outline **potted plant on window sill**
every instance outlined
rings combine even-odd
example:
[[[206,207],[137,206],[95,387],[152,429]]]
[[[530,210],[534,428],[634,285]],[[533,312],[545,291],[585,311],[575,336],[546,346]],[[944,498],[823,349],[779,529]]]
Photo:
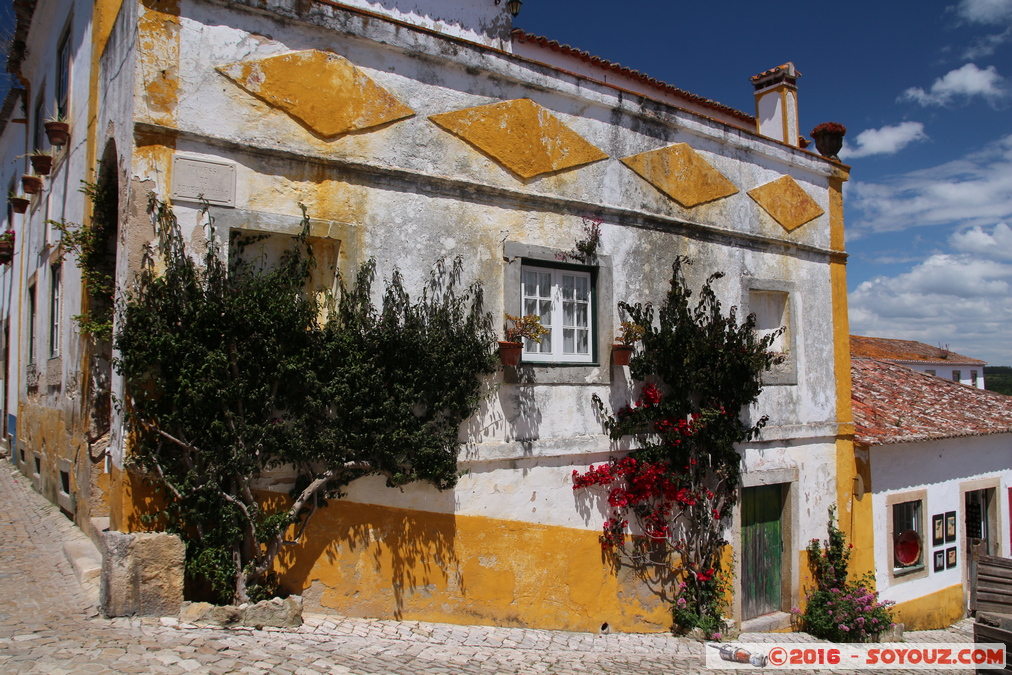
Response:
[[[630,364],[631,359],[634,349],[634,344],[641,339],[645,333],[645,328],[633,322],[626,321],[621,323],[621,333],[617,339],[619,341],[613,344],[612,353],[613,363],[617,366],[626,366]]]
[[[8,197],[8,200],[12,207],[15,213],[24,214],[27,210],[30,203],[29,199],[11,192]]]
[[[40,176],[33,174],[24,174],[21,178],[24,193],[31,195],[38,193],[42,189],[43,181]]]
[[[63,146],[69,141],[69,124],[63,116],[55,116],[45,121],[44,126],[47,136],[51,144],[55,146]]]
[[[6,264],[12,261],[14,250],[15,232],[9,229],[0,235],[0,264]]]
[[[523,348],[523,340],[528,339],[540,344],[542,336],[549,334],[549,330],[543,327],[540,322],[540,318],[536,315],[529,315],[518,317],[506,314],[506,321],[504,330],[505,340],[499,342],[499,352],[501,364],[505,366],[519,366]]]
[[[37,149],[29,156],[34,173],[43,176],[48,176],[52,170],[53,160],[53,155],[51,151]]]

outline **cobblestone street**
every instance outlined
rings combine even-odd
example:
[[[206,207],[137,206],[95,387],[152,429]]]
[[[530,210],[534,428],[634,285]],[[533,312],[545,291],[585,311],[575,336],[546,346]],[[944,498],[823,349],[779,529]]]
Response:
[[[668,635],[597,635],[551,631],[368,620],[308,614],[305,625],[295,630],[204,628],[182,625],[174,618],[105,620],[97,615],[94,592],[82,589],[61,549],[65,540],[84,537],[59,511],[31,489],[29,481],[5,459],[0,460],[0,533],[3,543],[0,572],[0,673],[64,675],[71,673],[227,673],[338,674],[545,673],[578,674],[715,673],[703,666],[701,644]],[[970,642],[965,625],[946,631],[907,633],[908,642]],[[740,642],[776,641],[813,642],[810,636],[745,634]]]

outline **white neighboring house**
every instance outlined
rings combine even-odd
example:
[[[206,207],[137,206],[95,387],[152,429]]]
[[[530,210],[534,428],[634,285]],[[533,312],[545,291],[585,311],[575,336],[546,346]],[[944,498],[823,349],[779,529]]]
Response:
[[[902,365],[917,371],[981,389],[985,389],[984,374],[985,361],[961,355],[944,348],[931,346],[924,343],[914,341],[850,335],[852,356],[885,360]]]
[[[896,620],[911,628],[950,624],[965,615],[970,546],[983,540],[989,554],[1010,557],[1009,506],[1012,489],[1012,398],[997,393],[979,390],[936,379],[889,361],[861,357],[855,348],[852,360],[852,396],[856,431],[855,441],[860,471],[854,490],[857,499],[870,503],[876,583],[882,598],[898,603]]]

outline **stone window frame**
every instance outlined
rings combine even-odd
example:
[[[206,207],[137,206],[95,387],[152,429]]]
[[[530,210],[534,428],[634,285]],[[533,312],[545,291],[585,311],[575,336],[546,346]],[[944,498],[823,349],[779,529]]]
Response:
[[[592,311],[593,339],[593,360],[589,363],[543,362],[523,363],[519,366],[504,368],[504,382],[511,383],[575,384],[611,384],[611,346],[614,342],[615,326],[613,270],[612,258],[608,255],[598,254],[594,264],[572,263],[559,258],[565,255],[562,250],[537,245],[506,241],[504,245],[504,258],[503,299],[505,312],[518,317],[522,312],[522,269],[525,264],[543,267],[552,267],[590,272],[592,280],[592,292],[594,299]]]
[[[885,502],[887,514],[887,536],[886,541],[888,561],[888,569],[892,585],[928,577],[930,566],[928,562],[929,547],[925,545],[925,538],[930,532],[928,524],[927,489],[921,489],[890,494],[886,496]],[[922,554],[922,561],[919,566],[897,569],[894,554],[894,537],[893,506],[898,504],[916,501],[920,502],[920,526]]]
[[[746,317],[751,311],[750,304],[750,295],[753,291],[766,292],[781,292],[787,294],[787,310],[788,314],[787,337],[788,358],[786,363],[769,372],[762,374],[762,382],[763,386],[776,385],[797,385],[799,368],[800,354],[798,348],[799,316],[800,318],[799,295],[795,284],[788,281],[750,277],[744,277],[742,283],[742,294],[741,305],[745,310]]]

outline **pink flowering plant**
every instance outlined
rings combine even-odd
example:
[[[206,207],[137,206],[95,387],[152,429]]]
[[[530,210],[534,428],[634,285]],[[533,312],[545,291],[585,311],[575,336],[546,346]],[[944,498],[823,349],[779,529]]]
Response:
[[[807,548],[810,567],[816,586],[808,595],[805,612],[794,611],[802,629],[816,637],[837,642],[866,642],[876,640],[880,634],[893,626],[891,602],[879,600],[869,574],[855,580],[849,579],[849,562],[852,545],[847,544],[844,533],[836,527],[835,506],[829,509],[828,539],[820,544],[819,539],[812,539]]]
[[[725,536],[736,500],[741,460],[735,444],[755,437],[767,421],[764,416],[749,427],[741,419],[738,412],[755,401],[761,390],[760,375],[784,358],[769,350],[776,335],[757,336],[753,314],[739,324],[734,307],[725,315],[711,285],[723,275],[715,274],[705,281],[696,304],[681,272],[691,261],[681,256],[674,262],[671,284],[666,298],[656,313],[651,305],[620,303],[620,307],[642,331],[642,349],[630,363],[633,379],[644,382],[635,401],[611,415],[597,395],[593,396],[605,428],[614,441],[631,438],[635,448],[626,456],[592,467],[585,473],[573,472],[574,490],[597,489],[606,493],[609,510],[601,540],[616,564],[633,566],[658,586],[664,596],[673,599],[673,622],[682,632],[698,627],[710,638],[721,632],[731,576],[722,566]]]

